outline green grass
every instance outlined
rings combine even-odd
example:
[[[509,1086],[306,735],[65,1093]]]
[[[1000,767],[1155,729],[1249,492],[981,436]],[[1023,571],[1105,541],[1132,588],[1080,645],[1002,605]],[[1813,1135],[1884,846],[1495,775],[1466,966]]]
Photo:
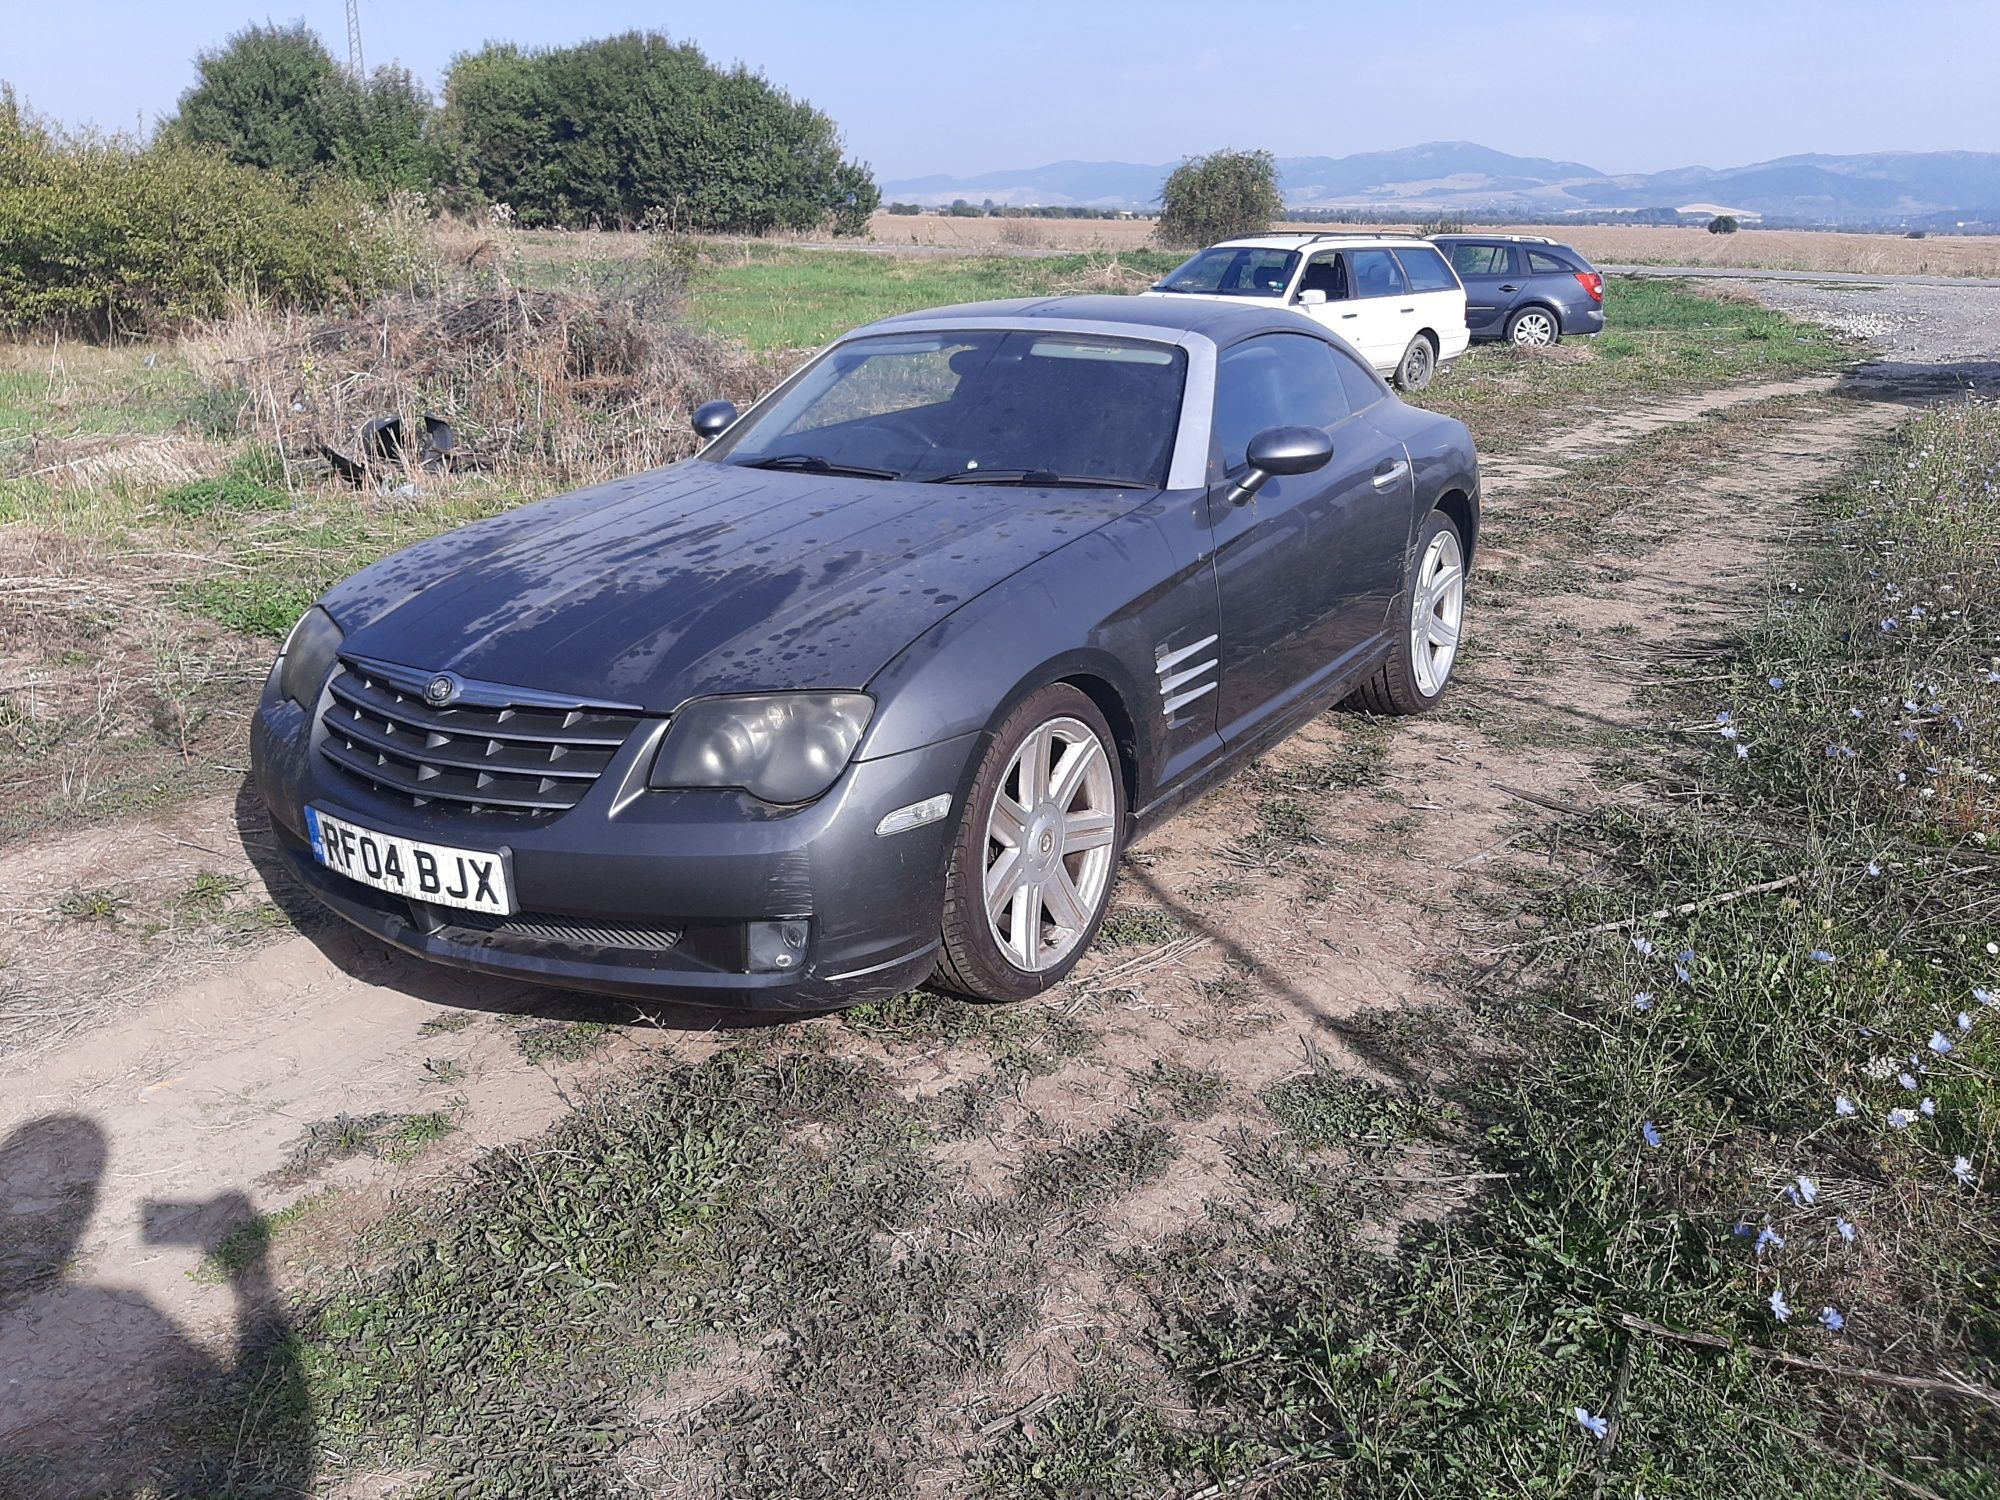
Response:
[[[186,516],[212,515],[234,511],[289,509],[295,501],[285,488],[284,470],[276,454],[266,448],[252,448],[239,455],[226,473],[216,478],[196,481],[169,490],[160,497],[159,504],[169,512]]]
[[[1534,445],[1550,426],[1582,426],[1580,407],[1612,406],[1640,397],[1760,380],[1778,380],[1835,369],[1857,357],[1859,348],[1827,329],[1757,305],[1710,298],[1689,283],[1633,278],[1610,278],[1606,302],[1607,333],[1591,338],[1573,338],[1551,351],[1518,351],[1503,345],[1476,345],[1415,402],[1467,422],[1485,454]]]
[[[995,256],[937,257],[759,247],[741,259],[709,261],[700,267],[690,308],[698,324],[739,339],[754,349],[815,348],[856,326],[902,311],[953,303],[1077,291],[1138,290],[1179,263],[1183,256],[1159,251],[1095,252],[1043,257]]]
[[[987,1490],[1005,1496],[1167,1492],[1209,1483],[1282,1495],[1994,1495],[2000,1417],[1975,1399],[1907,1395],[1842,1376],[1793,1372],[1642,1331],[1626,1318],[1811,1361],[2000,1385],[2000,1223],[1984,1206],[2000,1168],[2000,1003],[2000,893],[1992,851],[2000,837],[2000,569],[2000,411],[1972,406],[1934,414],[1800,520],[1811,536],[1741,642],[1649,698],[1660,717],[1702,730],[1664,774],[1676,795],[1573,821],[1566,836],[1600,851],[1596,877],[1551,876],[1527,897],[1536,932],[1578,935],[1467,976],[1477,1021],[1435,1098],[1391,1096],[1321,1067],[1265,1096],[1303,1149],[1366,1141],[1387,1117],[1409,1144],[1482,1185],[1456,1212],[1412,1224],[1389,1254],[1358,1240],[1368,1191],[1355,1179],[1301,1166],[1280,1174],[1297,1215],[1285,1230],[1207,1225],[1126,1264],[1152,1315],[1149,1355],[1167,1370],[1168,1397],[1136,1368],[1108,1367],[988,1461]],[[1573,1408],[1618,1417],[1615,1447],[1583,1431]],[[1937,1103],[1899,1130],[1890,1111]]]

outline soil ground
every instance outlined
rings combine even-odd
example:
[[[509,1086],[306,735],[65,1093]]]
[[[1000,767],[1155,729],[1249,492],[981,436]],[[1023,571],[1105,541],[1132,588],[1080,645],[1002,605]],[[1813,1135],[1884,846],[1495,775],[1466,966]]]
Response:
[[[1601,764],[1601,727],[1628,723],[1649,662],[1718,631],[1781,559],[1792,504],[1853,460],[1929,392],[1916,371],[1906,378],[1791,380],[1603,412],[1491,461],[1469,650],[1452,701],[1433,718],[1390,725],[1332,712],[1130,853],[1108,942],[1043,1008],[1082,1027],[1088,1041],[1056,1072],[1021,1084],[983,1133],[948,1149],[970,1188],[1004,1185],[1027,1153],[1082,1139],[1130,1109],[1135,1076],[1168,1067],[1226,1079],[1221,1108],[1172,1125],[1174,1152],[1165,1173],[1103,1206],[1101,1243],[1051,1276],[999,1379],[939,1417],[960,1436],[1070,1382],[1122,1313],[1100,1302],[1102,1256],[1184,1228],[1226,1181],[1233,1134],[1269,1128],[1253,1097],[1322,1053],[1384,1080],[1409,1072],[1383,1020],[1448,999],[1442,977],[1515,931],[1495,902],[1522,831],[1558,808],[1622,795]],[[403,1196],[558,1118],[580,1081],[653,1056],[705,1056],[727,1037],[710,1018],[663,1014],[443,972],[374,946],[314,911],[273,865],[255,808],[227,794],[186,804],[173,814],[48,838],[11,851],[0,893],[15,926],[0,983],[35,1000],[0,1067],[0,1140],[21,1123],[57,1115],[102,1141],[107,1156],[80,1236],[53,1273],[0,1306],[0,1448],[73,1428],[115,1434],[175,1359],[228,1356],[240,1296],[213,1267],[249,1213],[299,1226],[279,1241],[281,1285],[365,1254],[368,1233]],[[811,1022],[831,1049],[880,1062],[911,1096],[936,1092],[983,1065],[945,1045],[887,1043],[834,1017]],[[78,1184],[60,1168],[7,1182],[8,1198],[78,1222]],[[77,891],[116,893],[105,912],[64,908]],[[719,1390],[756,1376],[725,1362],[710,1373]]]

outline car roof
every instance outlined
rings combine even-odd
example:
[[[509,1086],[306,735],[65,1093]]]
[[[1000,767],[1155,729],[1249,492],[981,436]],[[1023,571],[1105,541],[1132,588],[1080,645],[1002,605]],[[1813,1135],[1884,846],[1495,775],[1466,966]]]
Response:
[[[917,324],[948,328],[953,322],[1017,324],[1028,329],[1043,321],[1083,322],[1116,325],[1129,336],[1173,343],[1181,334],[1200,334],[1220,346],[1266,331],[1317,331],[1318,326],[1286,306],[1265,301],[1236,303],[1204,297],[1141,297],[1125,295],[1090,294],[1056,297],[1024,298],[951,305],[903,313],[855,329],[850,337]]]
[[[1548,236],[1518,233],[1483,233],[1475,231],[1463,231],[1437,234],[1429,237],[1435,241],[1499,242],[1537,244],[1568,248],[1564,243]]]
[[[1415,234],[1362,231],[1285,231],[1258,235],[1239,236],[1221,241],[1207,248],[1250,248],[1302,250],[1308,247],[1319,248],[1323,244],[1348,248],[1413,248],[1427,243]]]

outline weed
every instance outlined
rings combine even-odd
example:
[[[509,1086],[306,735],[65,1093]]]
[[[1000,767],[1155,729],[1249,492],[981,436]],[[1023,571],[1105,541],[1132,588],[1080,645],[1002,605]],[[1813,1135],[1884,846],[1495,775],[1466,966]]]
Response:
[[[1106,914],[1098,931],[1097,944],[1108,949],[1135,947],[1152,949],[1184,935],[1186,930],[1176,918],[1157,906],[1120,904],[1112,907]]]
[[[548,1021],[530,1024],[517,1033],[516,1044],[520,1055],[531,1064],[538,1066],[558,1062],[574,1062],[586,1057],[612,1039],[613,1029],[609,1024],[598,1022],[565,1022]]]
[[[1366,1079],[1343,1073],[1322,1062],[1303,1076],[1276,1084],[1264,1094],[1264,1102],[1281,1124],[1306,1150],[1340,1148],[1359,1156],[1377,1156],[1396,1149],[1410,1133],[1416,1114],[1409,1101]]]
[[[1194,1067],[1178,1060],[1155,1059],[1147,1070],[1132,1075],[1135,1084],[1149,1100],[1158,1097],[1164,1110],[1178,1120],[1201,1120],[1212,1114],[1229,1091],[1229,1085],[1219,1070]]]
[[[1170,1130],[1136,1117],[1062,1146],[1031,1151],[1023,1157],[1016,1180],[1016,1191],[1022,1202],[1037,1206],[1058,1206],[1075,1210],[1102,1204],[1163,1173],[1180,1148]]]
[[[181,921],[189,923],[212,923],[220,920],[227,912],[231,898],[243,888],[244,878],[210,871],[200,871],[174,899],[174,912]]]
[[[284,1228],[305,1218],[328,1202],[333,1195],[331,1191],[307,1194],[285,1208],[266,1214],[258,1214],[228,1229],[189,1274],[195,1281],[209,1285],[219,1285],[235,1279],[267,1254],[277,1234]]]
[[[80,921],[114,921],[125,904],[125,898],[117,893],[107,889],[73,890],[58,901],[56,910],[61,916]]]

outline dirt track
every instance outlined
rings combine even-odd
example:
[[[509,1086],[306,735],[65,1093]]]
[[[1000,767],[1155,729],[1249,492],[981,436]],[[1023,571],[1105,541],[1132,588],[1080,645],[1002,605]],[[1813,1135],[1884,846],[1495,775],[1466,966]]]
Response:
[[[1023,1088],[997,1130],[955,1154],[972,1181],[1003,1179],[1023,1140],[1085,1132],[1127,1106],[1131,1071],[1163,1058],[1218,1070],[1247,1093],[1296,1070],[1307,1044],[1389,1077],[1405,1063],[1352,1021],[1360,1012],[1441,999],[1436,976],[1490,941],[1460,893],[1506,854],[1531,806],[1517,792],[1571,802],[1593,798],[1594,722],[1627,719],[1650,652],[1678,634],[1711,632],[1756,589],[1793,504],[1904,415],[1898,406],[1842,399],[1829,379],[1734,390],[1600,419],[1490,467],[1487,550],[1476,580],[1476,648],[1449,712],[1390,729],[1381,785],[1313,793],[1308,819],[1290,834],[1273,822],[1290,789],[1359,750],[1368,726],[1331,714],[1133,853],[1121,901],[1156,906],[1180,922],[1183,936],[1150,950],[1106,951],[1049,1004],[1077,1012],[1098,1036],[1091,1054]],[[538,1065],[525,1061],[519,1018],[631,1017],[631,1011],[447,974],[376,948],[313,915],[275,878],[266,889],[306,932],[236,953],[191,947],[140,973],[114,933],[65,980],[60,946],[42,946],[55,1041],[19,1055],[0,1070],[0,1132],[51,1114],[92,1122],[108,1143],[108,1165],[69,1280],[36,1292],[0,1326],[0,1443],[82,1419],[104,1431],[144,1401],[150,1369],[182,1333],[226,1362],[236,1294],[191,1274],[247,1200],[266,1214],[333,1186],[347,1190],[315,1221],[314,1244],[337,1263],[345,1231],[378,1213],[386,1194],[450,1171],[481,1149],[537,1131],[562,1109],[564,1079],[664,1049],[691,1056],[719,1043],[703,1031],[634,1025],[584,1060]],[[215,864],[211,851],[260,850],[256,822],[226,799],[192,806],[166,825],[78,835],[16,853],[1,903],[44,910],[80,868],[140,886]],[[1642,439],[1706,432],[1667,507],[1605,505],[1579,545],[1547,499],[1554,477]],[[1185,1127],[1168,1179],[1110,1207],[1111,1245],[1153,1241],[1196,1210],[1222,1172],[1223,1136],[1244,1121],[1229,1109]],[[1080,1339],[1073,1316],[1102,1293],[1087,1267],[1059,1273],[1046,1290],[1044,1327],[1012,1361],[1009,1386],[973,1398],[982,1411],[1067,1383]],[[459,1131],[409,1166],[367,1155],[300,1165],[300,1143],[339,1116],[407,1116],[452,1109]],[[833,1045],[882,1056],[911,1093],[932,1092],[967,1064],[947,1051],[886,1048],[828,1021]],[[161,1208],[189,1204],[159,1244]],[[230,861],[261,880],[255,859]]]

